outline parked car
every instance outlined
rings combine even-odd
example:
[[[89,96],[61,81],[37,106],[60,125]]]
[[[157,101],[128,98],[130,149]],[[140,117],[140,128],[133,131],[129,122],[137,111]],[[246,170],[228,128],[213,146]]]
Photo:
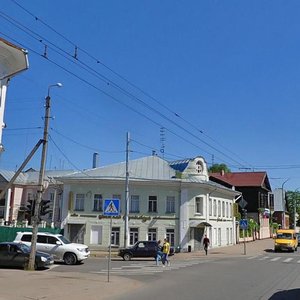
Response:
[[[158,246],[157,241],[137,241],[132,247],[124,248],[120,248],[118,253],[118,257],[119,256],[123,258],[123,260],[128,261],[132,259],[133,258],[156,258],[157,248]],[[170,250],[170,255],[174,255],[174,249],[172,246]]]
[[[53,255],[55,262],[63,262],[68,265],[76,264],[86,259],[90,256],[90,252],[88,246],[82,244],[72,243],[62,235],[58,234],[54,234],[45,232],[38,232],[37,239],[36,250],[47,253]],[[29,246],[31,245],[32,232],[17,232],[15,242],[20,242],[24,243]]]
[[[29,260],[30,252],[30,248],[26,245],[22,243],[8,242],[0,242],[0,266],[26,268],[28,264]],[[53,257],[49,254],[36,251],[35,260],[35,269],[44,268],[54,263]]]

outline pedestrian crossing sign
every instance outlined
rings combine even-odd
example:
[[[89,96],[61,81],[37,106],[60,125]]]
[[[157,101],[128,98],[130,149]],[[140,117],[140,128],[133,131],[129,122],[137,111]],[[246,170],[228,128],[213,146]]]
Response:
[[[120,200],[118,199],[105,199],[104,202],[104,207],[103,211],[104,216],[119,216],[120,212]]]

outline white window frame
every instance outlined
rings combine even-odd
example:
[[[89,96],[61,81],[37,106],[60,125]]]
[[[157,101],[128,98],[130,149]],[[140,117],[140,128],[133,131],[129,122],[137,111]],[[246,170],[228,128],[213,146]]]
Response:
[[[156,241],[157,239],[157,228],[149,228],[148,231],[148,241]]]
[[[209,197],[209,216],[212,216],[213,210],[213,202],[212,198]]]
[[[166,229],[166,237],[170,244],[170,246],[174,247],[175,245],[175,229],[171,228],[173,229],[170,228],[168,229]]]
[[[148,212],[153,213],[157,213],[158,211],[157,204],[158,204],[157,200],[157,196],[149,196],[148,199]],[[149,199],[152,198],[154,199]]]
[[[204,198],[203,196],[198,196],[196,197],[195,198],[195,214],[202,215],[203,215]]]
[[[111,245],[114,246],[119,246],[120,244],[120,227],[112,227],[111,238]]]
[[[166,201],[166,213],[175,213],[175,197],[173,196],[167,196]]]
[[[130,237],[129,239],[129,243],[130,245],[134,245],[139,239],[139,228],[135,227],[131,227],[129,230]]]
[[[77,211],[84,211],[85,194],[83,193],[78,193],[77,195],[76,193],[75,201],[75,205],[74,210]]]
[[[130,202],[130,208],[129,212],[132,213],[139,213],[140,211],[139,204],[140,202],[139,195],[131,195]]]
[[[103,212],[103,199],[102,194],[94,194],[93,207],[93,211],[99,212]]]

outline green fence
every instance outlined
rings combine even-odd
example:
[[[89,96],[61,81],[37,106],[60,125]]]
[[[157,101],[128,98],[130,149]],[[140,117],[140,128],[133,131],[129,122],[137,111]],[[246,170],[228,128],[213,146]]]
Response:
[[[26,231],[27,232],[31,232],[32,230],[32,228],[28,227],[12,227],[0,226],[0,242],[10,242],[14,241],[17,232],[22,232]],[[53,234],[61,233],[61,229],[55,228],[38,228],[38,231],[41,232],[46,232],[55,233]]]

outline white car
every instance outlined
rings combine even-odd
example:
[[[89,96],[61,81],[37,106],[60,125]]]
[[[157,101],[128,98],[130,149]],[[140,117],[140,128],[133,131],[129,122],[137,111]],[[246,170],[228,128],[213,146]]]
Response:
[[[38,251],[47,253],[53,255],[54,261],[59,262],[63,261],[65,264],[70,265],[79,263],[86,259],[90,256],[90,252],[88,246],[81,244],[72,243],[62,235],[58,234],[54,234],[45,232],[38,232],[37,236],[37,240],[36,249]],[[17,232],[14,242],[21,242],[29,246],[31,245],[32,232]]]

